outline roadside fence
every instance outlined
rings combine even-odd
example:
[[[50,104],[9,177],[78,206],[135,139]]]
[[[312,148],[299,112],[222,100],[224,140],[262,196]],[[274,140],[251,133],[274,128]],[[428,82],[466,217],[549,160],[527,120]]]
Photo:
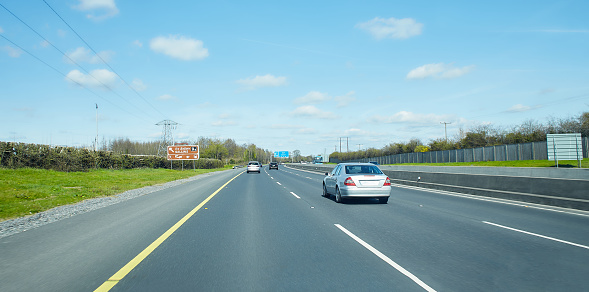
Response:
[[[535,142],[505,145],[490,146],[474,148],[439,151],[405,153],[379,157],[356,159],[345,161],[330,157],[329,162],[335,163],[346,162],[369,162],[374,161],[380,164],[424,163],[472,162],[487,161],[503,161],[526,160],[548,160],[547,141],[540,142]],[[589,158],[589,137],[582,137],[583,154],[583,158]]]

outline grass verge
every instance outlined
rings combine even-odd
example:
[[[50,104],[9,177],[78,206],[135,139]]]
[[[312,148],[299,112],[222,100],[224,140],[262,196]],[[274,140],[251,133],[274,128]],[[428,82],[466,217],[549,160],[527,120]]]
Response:
[[[128,190],[154,185],[194,176],[200,174],[227,169],[200,169],[183,171],[164,169],[101,170],[93,170],[86,172],[62,172],[50,170],[26,168],[16,169],[6,169],[0,168],[0,221],[16,218],[41,212],[58,206],[76,203],[86,199],[115,195]]]
[[[498,167],[537,167],[556,168],[556,165],[554,161],[544,160],[524,160],[520,161],[492,161],[470,162],[446,163],[415,163],[393,164],[396,165],[416,165],[439,166],[475,166]],[[558,168],[578,168],[578,161],[559,161]],[[587,158],[581,161],[582,168],[589,168],[589,159]]]

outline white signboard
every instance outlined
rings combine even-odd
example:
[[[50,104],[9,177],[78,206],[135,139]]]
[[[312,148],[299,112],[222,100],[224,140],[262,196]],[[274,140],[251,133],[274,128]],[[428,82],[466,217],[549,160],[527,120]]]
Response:
[[[563,160],[575,160],[579,161],[583,159],[581,133],[574,133],[572,134],[547,134],[547,145],[548,159],[552,161],[556,161],[558,166],[558,161]]]

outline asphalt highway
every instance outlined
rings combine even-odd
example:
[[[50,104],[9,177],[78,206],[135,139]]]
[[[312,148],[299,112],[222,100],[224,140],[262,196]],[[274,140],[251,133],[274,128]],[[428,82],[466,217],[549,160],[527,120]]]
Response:
[[[414,188],[395,186],[388,204],[380,204],[375,199],[362,199],[339,204],[321,196],[323,175],[282,167],[270,171],[265,165],[260,174],[248,173],[242,168],[204,176],[197,180],[0,239],[0,291],[343,291],[587,291],[589,282],[589,213]]]

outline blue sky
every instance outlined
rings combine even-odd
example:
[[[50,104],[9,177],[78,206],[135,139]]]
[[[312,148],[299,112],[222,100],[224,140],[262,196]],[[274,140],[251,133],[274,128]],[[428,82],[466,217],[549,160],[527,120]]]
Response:
[[[166,119],[180,123],[173,133],[176,140],[195,140],[200,136],[222,139],[233,138],[238,144],[251,143],[271,151],[300,150],[303,155],[330,153],[339,147],[339,137],[348,137],[350,150],[382,147],[392,142],[405,142],[417,137],[424,142],[444,137],[444,122],[448,122],[448,136],[453,138],[460,130],[490,123],[495,126],[511,127],[532,119],[544,123],[550,118],[568,118],[589,110],[589,1],[560,1],[172,1],[56,0],[0,1],[0,70],[0,140],[58,145],[91,146],[96,135],[96,103],[98,107],[98,140],[123,137],[136,141],[154,141],[161,137],[162,128],[154,124]]]

